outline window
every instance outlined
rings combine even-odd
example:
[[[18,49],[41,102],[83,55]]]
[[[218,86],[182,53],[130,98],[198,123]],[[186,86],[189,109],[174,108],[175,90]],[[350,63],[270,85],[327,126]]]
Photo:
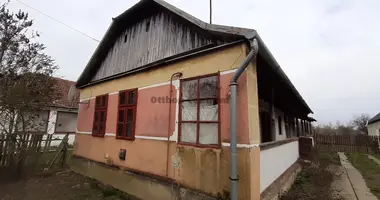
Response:
[[[93,128],[92,135],[94,136],[98,136],[103,137],[105,133],[105,129],[107,110],[108,98],[108,94],[100,96],[96,96],[95,111],[94,115]]]
[[[132,89],[134,90],[128,90],[119,92],[119,103],[118,110],[117,129],[117,133],[116,137],[119,139],[125,139],[134,140],[135,132],[136,113],[137,97],[137,89]]]
[[[218,75],[214,75],[210,76],[206,76],[188,79],[181,81],[181,85],[179,121],[179,143],[186,144],[197,146],[216,146],[220,145],[219,128],[219,107],[218,103],[219,91],[219,79]]]
[[[128,35],[126,33],[124,36],[124,43],[126,43],[128,39]]]
[[[281,116],[278,116],[278,123],[279,135],[282,135],[282,121]]]

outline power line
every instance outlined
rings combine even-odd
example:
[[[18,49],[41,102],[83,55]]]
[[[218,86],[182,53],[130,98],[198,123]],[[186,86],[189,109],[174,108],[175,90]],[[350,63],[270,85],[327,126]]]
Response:
[[[39,11],[39,10],[32,7],[33,6],[29,6],[29,5],[24,3],[19,0],[15,0],[18,2],[21,4],[22,4],[27,7],[43,15],[66,27],[83,35],[97,42],[101,42],[100,41],[96,39],[93,37],[92,37],[85,33],[64,23],[53,17],[49,16],[49,15],[44,13],[44,12]]]

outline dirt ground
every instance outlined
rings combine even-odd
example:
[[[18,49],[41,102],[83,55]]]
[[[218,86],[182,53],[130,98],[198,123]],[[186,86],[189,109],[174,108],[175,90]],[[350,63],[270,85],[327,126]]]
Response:
[[[294,183],[290,190],[283,194],[280,199],[283,200],[295,200],[299,199],[316,200],[339,200],[343,199],[339,196],[333,195],[337,193],[331,185],[333,181],[337,178],[332,166],[340,166],[340,161],[337,153],[323,150],[314,149],[313,152],[312,158],[310,163],[304,163],[302,171],[298,174]]]
[[[92,200],[134,200],[137,198],[133,198],[113,188],[105,186],[96,181],[74,173],[69,171],[65,171],[52,174],[48,174],[44,176],[40,176],[16,182],[8,183],[0,183],[0,200],[87,200],[85,199]]]

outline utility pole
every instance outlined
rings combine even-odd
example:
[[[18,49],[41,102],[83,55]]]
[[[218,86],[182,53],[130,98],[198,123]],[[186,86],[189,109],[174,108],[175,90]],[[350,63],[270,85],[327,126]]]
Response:
[[[212,24],[212,0],[210,0],[210,24]]]

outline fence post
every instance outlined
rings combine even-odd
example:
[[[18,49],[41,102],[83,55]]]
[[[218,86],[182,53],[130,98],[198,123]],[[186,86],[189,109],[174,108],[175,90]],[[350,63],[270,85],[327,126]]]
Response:
[[[8,139],[9,141],[8,137],[10,136],[6,135],[5,134],[4,141],[5,139],[3,150],[3,156],[2,163],[0,163],[0,165],[6,168],[7,166],[8,150],[8,142],[9,144]]]
[[[2,165],[2,159],[4,158],[3,153],[3,147],[5,138],[3,137],[6,135],[2,134],[0,136],[0,168]]]

